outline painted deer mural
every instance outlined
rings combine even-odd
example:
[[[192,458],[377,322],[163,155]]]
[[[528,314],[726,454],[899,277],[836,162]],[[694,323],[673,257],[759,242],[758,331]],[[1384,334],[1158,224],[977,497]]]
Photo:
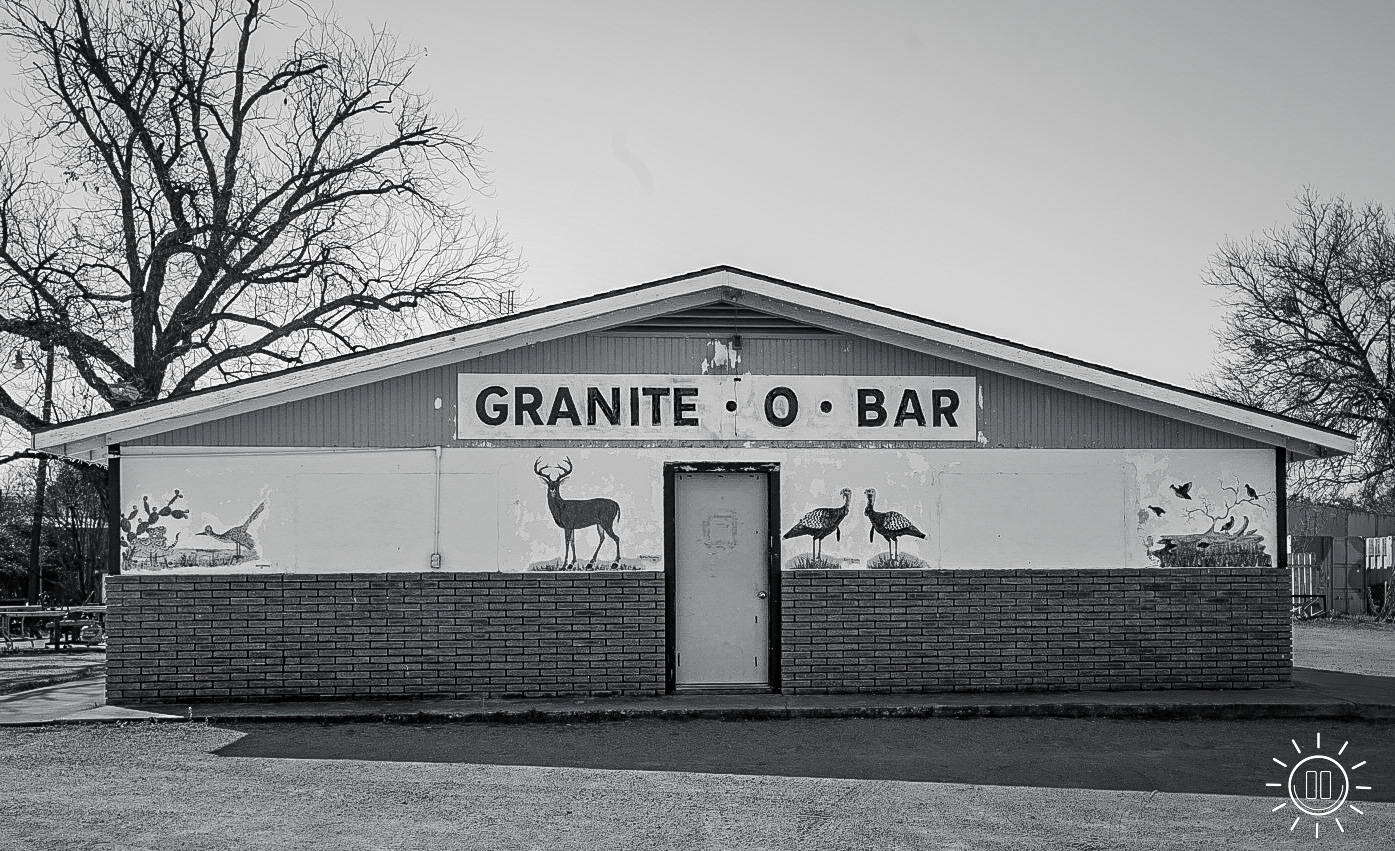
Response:
[[[596,558],[607,536],[615,542],[615,557],[612,567],[618,567],[620,560],[620,540],[613,527],[620,515],[620,507],[616,501],[606,498],[596,498],[577,500],[564,499],[560,494],[560,485],[574,470],[568,456],[563,462],[565,466],[545,466],[539,458],[534,464],[534,472],[544,483],[547,489],[548,504],[555,523],[564,533],[564,553],[561,566],[575,565],[577,559],[574,541],[575,531],[595,526],[598,530],[598,545],[586,567],[591,568],[595,566]],[[547,475],[549,468],[558,471],[555,477]]]

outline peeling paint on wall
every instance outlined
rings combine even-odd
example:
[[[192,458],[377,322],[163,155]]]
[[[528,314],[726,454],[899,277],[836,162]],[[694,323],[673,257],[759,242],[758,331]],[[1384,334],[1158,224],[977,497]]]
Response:
[[[445,571],[515,571],[561,569],[662,570],[664,549],[663,472],[665,461],[778,463],[781,499],[779,531],[784,534],[816,510],[848,507],[838,527],[818,540],[818,562],[845,570],[879,566],[906,568],[1169,567],[1182,555],[1163,557],[1165,541],[1236,560],[1235,537],[1258,562],[1276,551],[1272,450],[1203,450],[819,449],[443,449],[438,493],[433,450],[321,451],[257,454],[125,454],[121,489],[131,494],[189,495],[189,517],[159,516],[160,531],[143,557],[129,562],[132,571],[249,572],[423,571],[438,552]],[[572,468],[558,494],[569,501],[610,500],[618,509],[610,536],[595,523],[575,527],[569,557],[565,532],[549,505],[548,488],[534,471],[537,465]],[[154,546],[185,548],[205,528],[224,534],[244,524],[256,556],[239,564],[179,563],[154,552]],[[781,539],[780,563],[790,570],[808,566],[815,553],[810,534]],[[868,515],[869,489],[874,513],[895,512],[923,538]],[[1188,501],[1171,489],[1191,481]]]
[[[705,375],[715,373],[739,373],[741,362],[741,352],[733,348],[730,340],[719,340],[715,339],[709,341],[706,345],[707,352],[701,364],[701,373]]]

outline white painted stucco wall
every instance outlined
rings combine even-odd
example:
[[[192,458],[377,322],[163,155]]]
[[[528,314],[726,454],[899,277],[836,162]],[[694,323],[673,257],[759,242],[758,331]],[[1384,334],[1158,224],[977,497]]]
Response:
[[[900,538],[900,553],[930,568],[1155,567],[1168,538],[1216,531],[1227,522],[1258,535],[1270,557],[1277,551],[1273,450],[747,449],[441,449],[437,532],[437,454],[435,450],[221,450],[132,447],[120,462],[123,503],[134,533],[149,518],[143,499],[157,515],[139,535],[126,570],[134,572],[263,572],[423,571],[439,551],[443,571],[525,571],[560,559],[563,536],[548,510],[545,487],[532,471],[535,460],[554,465],[569,455],[574,471],[560,489],[566,499],[605,497],[618,502],[623,568],[663,569],[663,464],[668,461],[773,462],[780,464],[781,533],[813,508],[838,506],[842,487],[854,493],[839,537],[823,541],[824,559],[850,569],[862,568],[888,548],[880,536],[870,543],[864,489],[876,488],[878,509],[899,511],[927,536]],[[787,566],[809,551],[809,537],[784,540],[781,562]],[[577,531],[576,548],[583,566],[596,546],[595,528]],[[250,548],[231,540],[260,504],[263,508],[244,530]],[[614,551],[608,540],[600,554],[607,567]]]

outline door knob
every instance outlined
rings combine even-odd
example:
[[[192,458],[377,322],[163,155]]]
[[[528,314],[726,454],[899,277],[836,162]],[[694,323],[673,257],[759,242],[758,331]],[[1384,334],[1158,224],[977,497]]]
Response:
[[[757,595],[759,599],[767,599],[767,591],[760,591]]]

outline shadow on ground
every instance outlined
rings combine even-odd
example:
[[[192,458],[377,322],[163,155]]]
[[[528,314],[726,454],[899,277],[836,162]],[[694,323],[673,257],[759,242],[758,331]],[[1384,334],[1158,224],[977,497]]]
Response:
[[[1003,719],[821,719],[740,722],[643,720],[580,724],[361,724],[256,723],[218,725],[246,735],[217,753],[229,757],[434,762],[964,783],[972,784],[1271,796],[1283,794],[1265,782],[1284,782],[1287,772],[1271,760],[1296,763],[1295,739],[1303,755],[1335,752],[1349,741],[1341,760],[1348,767],[1365,760],[1351,782],[1374,787],[1353,795],[1354,800],[1395,802],[1395,724],[1306,721],[1147,721],[1007,718]]]

